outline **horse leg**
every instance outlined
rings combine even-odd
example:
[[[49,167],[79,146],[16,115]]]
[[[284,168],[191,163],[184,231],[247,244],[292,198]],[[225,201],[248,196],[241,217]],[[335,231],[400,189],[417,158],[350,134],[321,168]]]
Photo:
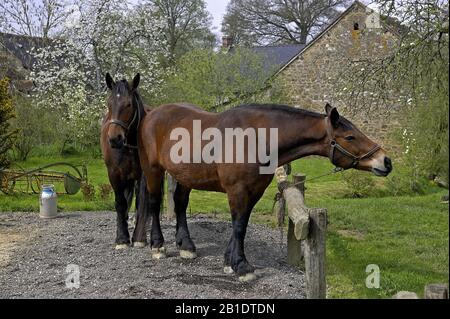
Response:
[[[186,210],[188,205],[191,189],[185,187],[178,183],[174,194],[175,210],[177,222],[176,225],[176,244],[178,248],[180,253],[180,257],[186,259],[193,259],[197,257],[196,252],[196,248],[190,236],[187,223],[186,214]]]
[[[152,217],[151,241],[152,255],[152,259],[161,259],[166,257],[166,250],[164,246],[164,238],[161,230],[160,221],[160,211],[162,200],[163,191],[164,183],[164,172],[158,169],[153,169],[152,173],[150,178],[147,178],[148,200],[148,209]]]
[[[142,248],[147,245],[147,235],[146,228],[149,214],[148,213],[148,207],[147,203],[148,199],[148,195],[146,182],[144,173],[136,184],[136,223],[132,239],[133,247]]]
[[[116,244],[116,249],[119,250],[124,249],[128,247],[130,243],[130,238],[128,228],[128,212],[130,204],[133,194],[133,187],[120,185],[115,191],[115,206],[117,214],[117,221]]]
[[[234,191],[228,193],[228,197],[232,219],[232,234],[224,256],[224,271],[228,273],[234,272],[239,276],[239,280],[244,282],[256,279],[254,272],[254,267],[250,265],[246,258],[244,251],[244,243],[247,227],[251,212],[254,206],[261,197],[264,192],[252,193],[236,186]]]

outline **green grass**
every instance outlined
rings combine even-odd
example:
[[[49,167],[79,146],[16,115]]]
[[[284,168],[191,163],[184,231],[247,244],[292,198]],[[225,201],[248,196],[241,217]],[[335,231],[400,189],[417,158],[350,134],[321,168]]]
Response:
[[[377,189],[370,198],[358,199],[345,198],[349,189],[338,174],[307,182],[306,200],[309,207],[323,207],[328,209],[330,223],[327,235],[327,269],[328,297],[333,298],[388,298],[400,290],[414,291],[422,295],[425,284],[437,282],[448,282],[449,253],[448,249],[449,231],[448,205],[440,202],[441,195],[448,192],[432,186],[427,187],[427,195],[389,197],[384,178],[376,178]],[[218,193],[193,191],[188,210],[190,214],[209,213],[219,218],[229,219],[229,211],[226,195]],[[98,185],[108,183],[105,167],[101,159],[90,159],[80,156],[72,156],[67,158],[53,157],[49,158],[35,157],[20,165],[27,167],[35,167],[48,163],[62,161],[78,164],[84,163],[88,166],[89,182],[95,186],[98,193]],[[106,201],[97,198],[93,201],[84,202],[82,193],[72,196],[62,196],[58,198],[59,208],[64,211],[105,210],[113,209],[113,197]],[[273,199],[278,189],[274,181],[255,208],[250,221],[276,227],[276,219],[272,212]],[[38,211],[38,195],[23,195],[7,196],[0,193],[0,211]],[[331,171],[332,165],[326,160],[311,158],[297,161],[293,164],[293,172],[301,172],[310,177],[318,176]],[[366,267],[371,264],[379,265],[381,273],[381,289],[369,289],[365,287]]]
[[[79,156],[72,156],[68,157],[35,157],[31,158],[25,162],[16,163],[25,169],[36,168],[47,164],[59,162],[67,162],[75,165],[86,164],[88,171],[88,182],[94,185],[98,195],[98,185],[103,184],[108,184],[109,182],[105,165],[101,159],[89,159]],[[85,201],[80,190],[76,195],[58,195],[58,209],[61,211],[92,211],[109,210],[114,209],[113,195],[108,201],[101,200],[98,196],[92,201]],[[37,212],[39,209],[38,195],[16,194],[7,196],[0,192],[0,211],[18,211]],[[67,168],[63,166],[52,168],[57,171],[67,172]],[[64,189],[62,184],[55,184],[56,188],[58,192]]]

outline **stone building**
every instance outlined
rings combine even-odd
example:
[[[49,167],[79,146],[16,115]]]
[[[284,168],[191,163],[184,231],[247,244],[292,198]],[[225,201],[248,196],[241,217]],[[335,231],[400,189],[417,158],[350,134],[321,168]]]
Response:
[[[40,38],[4,33],[0,33],[0,77],[7,76],[11,81],[12,86],[16,89],[23,92],[29,92],[33,87],[33,83],[28,79],[33,65],[35,62],[35,58],[31,52],[43,46],[44,44],[44,40]]]
[[[356,1],[313,39],[305,45],[266,47],[253,48],[254,52],[262,57],[265,65],[271,65],[272,73],[272,86],[282,87],[287,104],[324,113],[324,106],[328,102],[337,107],[341,114],[347,117],[360,127],[363,132],[381,142],[387,138],[392,127],[399,126],[397,121],[399,102],[399,95],[394,92],[387,92],[388,100],[377,99],[378,92],[374,89],[371,93],[370,84],[365,82],[357,100],[349,92],[359,88],[346,87],[347,78],[357,76],[356,68],[361,68],[392,53],[392,49],[399,38],[399,28],[394,21],[383,19],[375,12],[360,2]]]

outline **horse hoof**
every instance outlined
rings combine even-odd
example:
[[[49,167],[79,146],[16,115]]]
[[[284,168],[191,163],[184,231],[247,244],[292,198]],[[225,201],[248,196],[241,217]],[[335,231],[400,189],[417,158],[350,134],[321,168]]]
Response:
[[[167,257],[165,247],[160,247],[162,248],[154,248],[151,250],[152,258],[158,260],[163,259]]]
[[[234,272],[231,266],[225,266],[224,269],[223,268],[225,274],[233,274]]]
[[[249,282],[253,281],[257,279],[257,276],[253,273],[248,273],[242,276],[239,276],[239,281],[242,282]]]
[[[185,250],[180,250],[179,253],[180,253],[180,257],[183,259],[193,259],[197,258],[197,256],[196,252],[193,252]]]
[[[127,244],[117,244],[115,247],[116,250],[124,250],[128,249],[129,245]]]
[[[146,243],[144,242],[134,242],[133,245],[133,247],[138,248],[142,248],[146,247]]]

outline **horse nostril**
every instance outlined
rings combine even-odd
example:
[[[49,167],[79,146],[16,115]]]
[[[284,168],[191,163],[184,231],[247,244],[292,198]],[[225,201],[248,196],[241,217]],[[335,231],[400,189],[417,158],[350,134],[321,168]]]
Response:
[[[385,157],[384,162],[385,167],[389,170],[392,170],[392,162],[390,158],[389,157]]]
[[[109,143],[112,148],[121,148],[123,146],[124,142],[124,137],[122,135],[118,135],[117,137],[109,139]]]

